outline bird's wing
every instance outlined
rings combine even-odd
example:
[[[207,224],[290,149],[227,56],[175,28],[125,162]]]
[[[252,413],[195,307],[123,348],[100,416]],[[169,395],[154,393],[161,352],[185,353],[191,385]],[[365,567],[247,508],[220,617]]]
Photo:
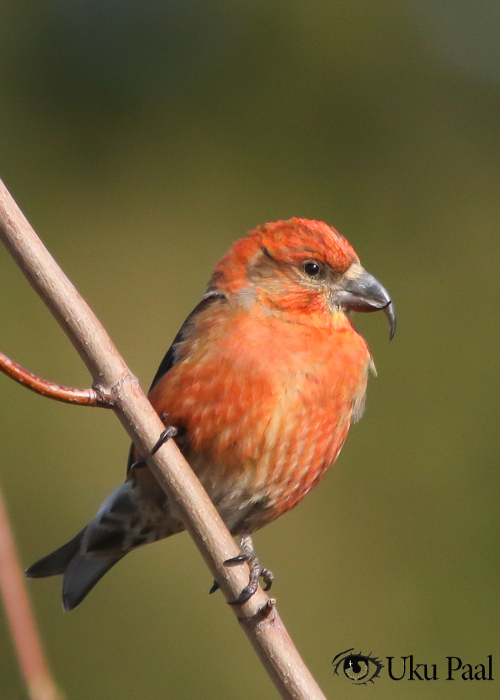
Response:
[[[176,353],[176,349],[178,345],[184,338],[186,330],[196,316],[201,312],[205,310],[215,302],[226,298],[224,294],[216,290],[208,290],[204,295],[201,301],[187,317],[162,361],[150,387],[150,392],[160,379],[175,365],[178,360]]]
[[[149,390],[149,393],[158,382],[178,361],[177,350],[178,345],[183,341],[187,330],[196,316],[203,311],[204,311],[213,304],[222,300],[226,300],[225,294],[217,290],[209,289],[204,295],[200,302],[187,317],[174,339],[159,367]],[[137,458],[133,443],[130,449],[127,466],[127,475],[131,467]]]

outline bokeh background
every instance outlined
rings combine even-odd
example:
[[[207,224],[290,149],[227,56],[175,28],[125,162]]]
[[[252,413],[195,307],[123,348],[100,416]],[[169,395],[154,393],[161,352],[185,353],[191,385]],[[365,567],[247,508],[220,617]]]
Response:
[[[201,297],[213,265],[235,238],[262,222],[295,216],[322,219],[334,225],[353,243],[365,266],[389,288],[399,313],[399,330],[390,346],[385,318],[377,314],[356,319],[375,356],[379,377],[370,381],[366,416],[353,429],[337,465],[304,504],[255,536],[261,559],[275,571],[278,607],[297,645],[328,697],[417,698],[498,698],[500,678],[499,533],[499,328],[497,307],[500,275],[500,5],[490,0],[230,0],[86,0],[3,0],[0,12],[0,174],[49,249],[97,313],[145,389],[183,319]],[[274,698],[276,694],[221,596],[207,597],[211,579],[187,534],[132,554],[111,571],[76,612],[62,614],[59,579],[28,583],[55,677],[70,700],[197,698],[208,700]],[[24,566],[68,540],[92,517],[103,498],[123,480],[129,439],[111,413],[57,404],[33,395],[0,375],[0,474]],[[32,371],[60,383],[86,387],[90,380],[79,358],[5,251],[0,251],[0,348]],[[437,663],[439,682],[391,681],[385,675],[366,691],[332,675],[331,659],[349,647],[384,657],[414,654],[416,662]],[[0,697],[6,700],[26,698],[3,614],[0,618]],[[453,654],[474,665],[482,663],[493,654],[495,682],[445,681],[445,657]]]

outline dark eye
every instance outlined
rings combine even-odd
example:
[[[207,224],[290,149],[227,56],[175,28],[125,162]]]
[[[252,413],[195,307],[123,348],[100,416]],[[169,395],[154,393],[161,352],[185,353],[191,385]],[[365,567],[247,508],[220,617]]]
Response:
[[[323,270],[322,265],[314,261],[309,261],[303,264],[303,270],[309,277],[314,278],[318,278]]]

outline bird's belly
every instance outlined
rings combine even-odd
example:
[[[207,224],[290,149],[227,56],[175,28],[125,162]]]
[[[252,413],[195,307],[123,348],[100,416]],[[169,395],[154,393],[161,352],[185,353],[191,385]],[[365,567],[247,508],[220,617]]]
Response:
[[[209,449],[188,449],[186,456],[231,532],[235,534],[250,533],[262,527],[297,505],[320,480],[336,459],[344,443],[350,426],[354,401],[350,391],[338,391],[338,386],[332,387],[306,374],[291,377],[287,387],[282,391],[272,410],[249,423],[245,432],[241,433],[241,421],[237,421],[231,431],[231,423],[225,425],[225,441],[222,446],[214,439]]]

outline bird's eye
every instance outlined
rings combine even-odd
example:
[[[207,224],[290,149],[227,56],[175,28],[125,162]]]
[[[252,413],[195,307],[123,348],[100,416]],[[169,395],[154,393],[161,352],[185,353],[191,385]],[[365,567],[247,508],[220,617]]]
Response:
[[[302,267],[303,271],[311,278],[317,278],[322,274],[323,268],[321,264],[315,261],[309,261],[304,263]]]
[[[343,674],[356,685],[365,685],[371,681],[373,684],[375,678],[379,677],[380,672],[384,665],[377,658],[370,655],[356,654],[350,654],[354,649],[350,649],[336,656],[332,663],[334,667],[334,675],[339,675],[339,667],[342,667]]]

